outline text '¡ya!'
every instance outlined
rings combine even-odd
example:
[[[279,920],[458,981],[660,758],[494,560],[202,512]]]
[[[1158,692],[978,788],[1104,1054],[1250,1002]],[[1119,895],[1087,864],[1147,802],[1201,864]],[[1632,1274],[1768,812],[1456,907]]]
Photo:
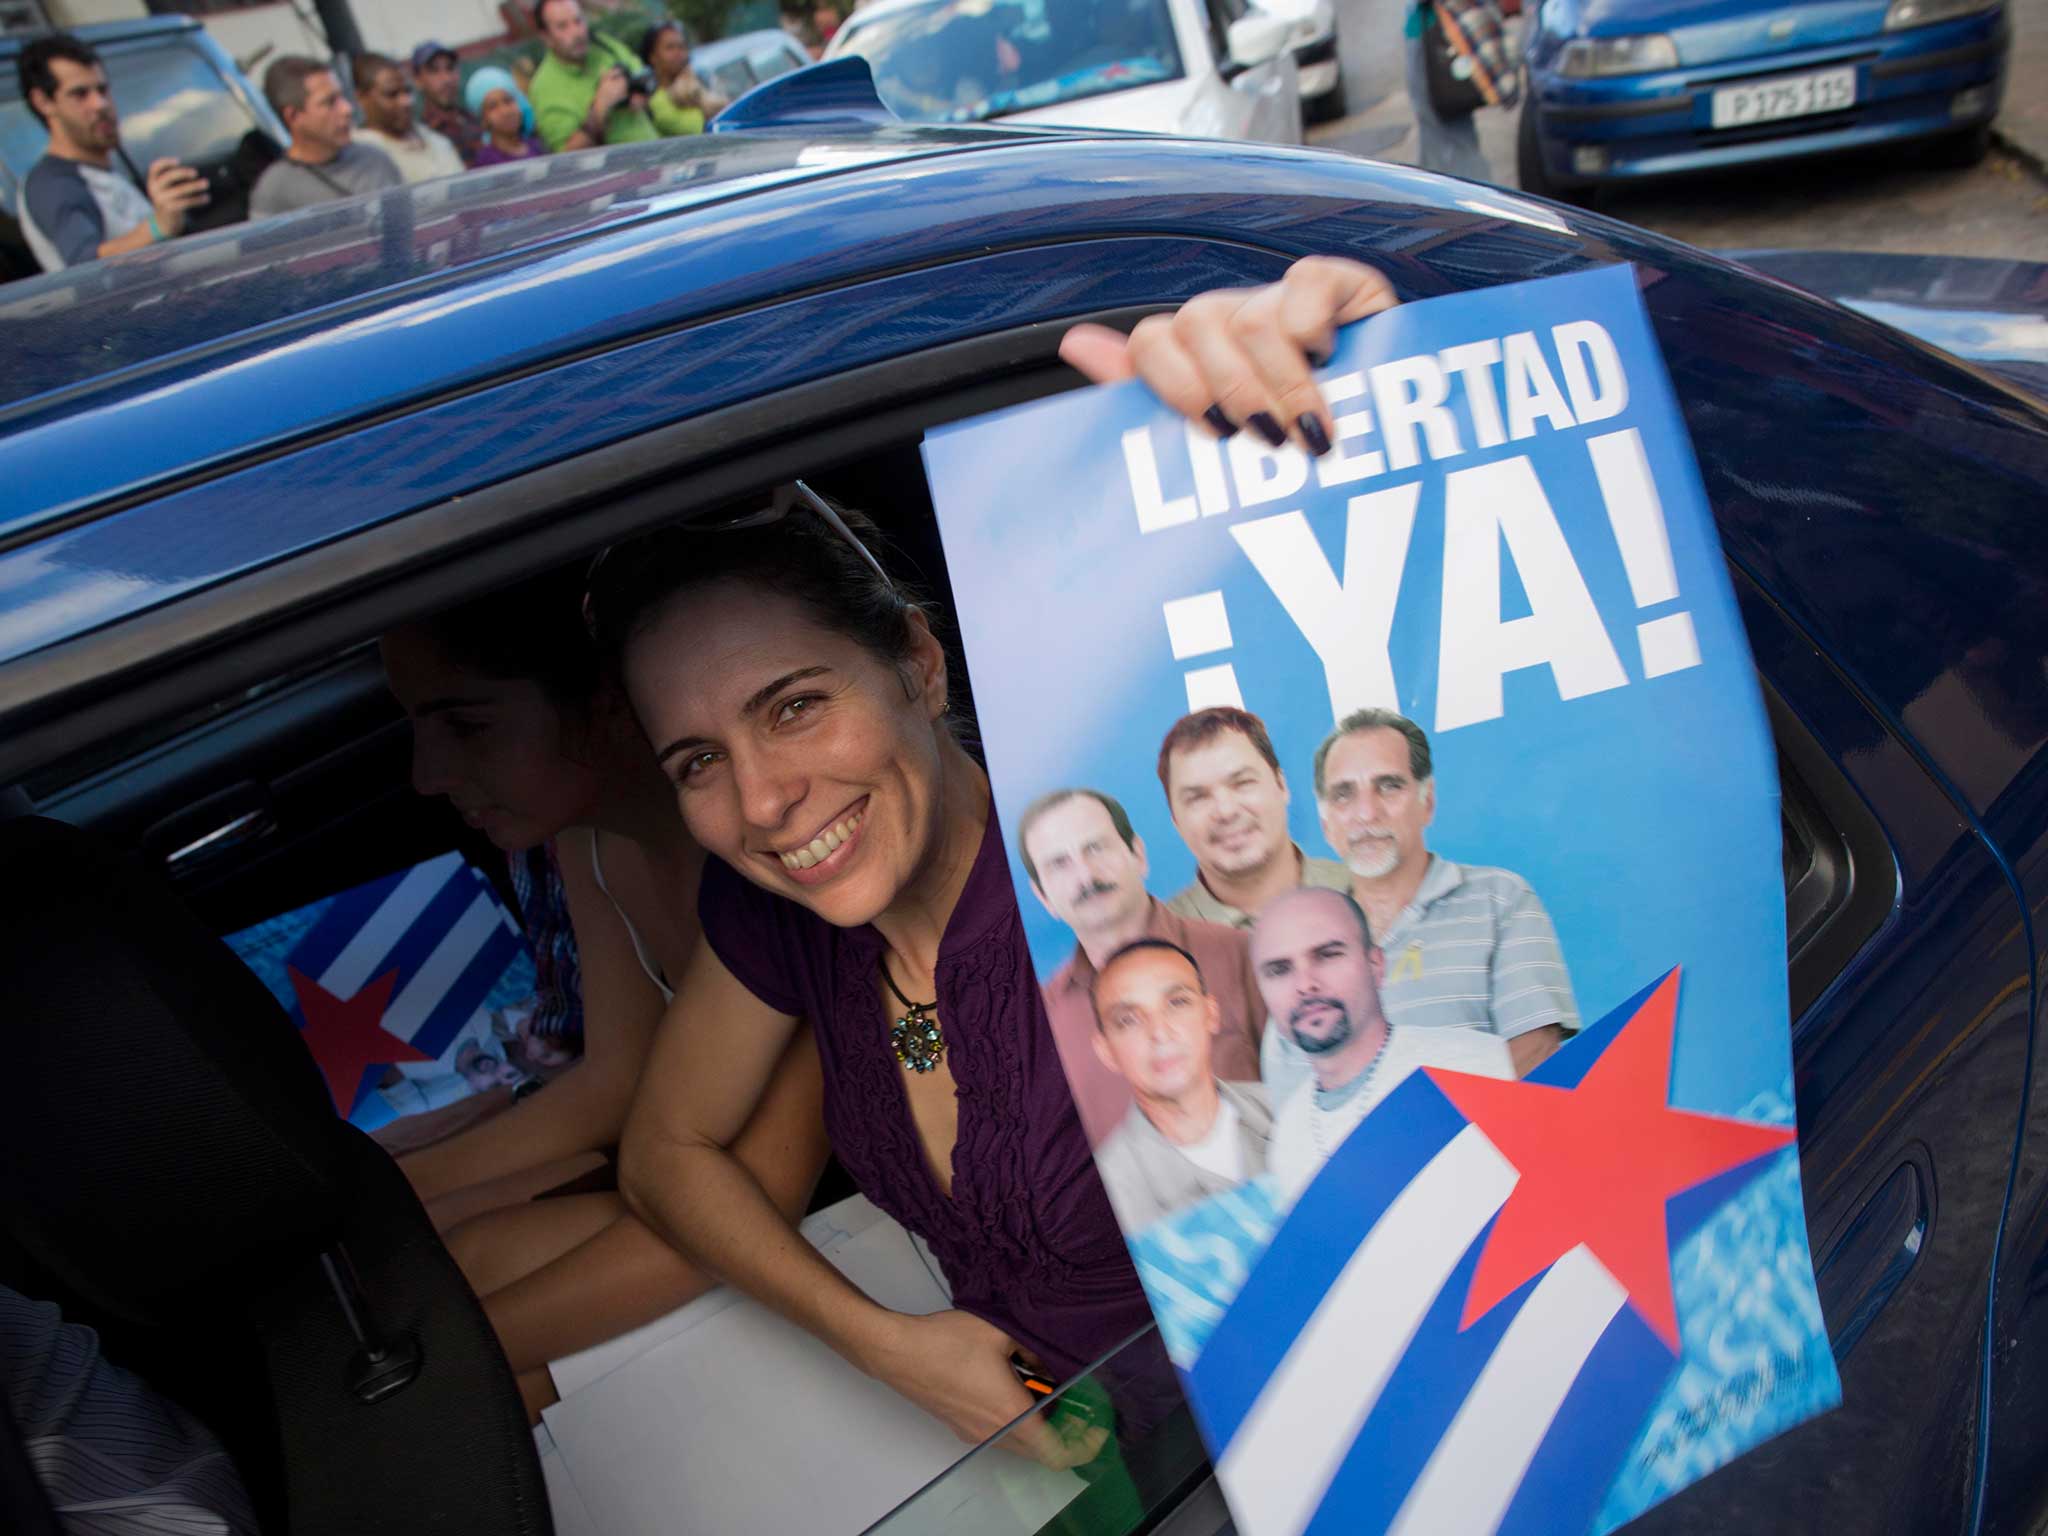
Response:
[[[1190,423],[1175,435],[1136,427],[1122,435],[1122,450],[1139,531],[1147,536],[1304,494],[1311,474],[1323,489],[1358,484],[1552,433],[1575,431],[1622,415],[1630,399],[1627,379],[1611,336],[1595,321],[1553,326],[1545,339],[1526,331],[1393,360],[1318,380],[1335,422],[1332,451],[1313,461],[1291,445],[1274,451],[1243,432],[1221,443]],[[1564,700],[1626,685],[1629,679],[1529,454],[1493,458],[1443,476],[1444,549],[1435,727],[1439,732],[1500,717],[1506,673],[1547,664]],[[1364,706],[1403,708],[1390,649],[1396,607],[1424,483],[1413,478],[1348,497],[1342,575],[1333,569],[1300,509],[1233,523],[1228,530],[1321,660],[1335,719]],[[1680,594],[1653,474],[1637,430],[1623,427],[1582,438],[1638,609],[1670,604]],[[1222,592],[1211,590],[1164,604],[1168,636],[1177,661],[1212,656],[1232,644]],[[1700,659],[1690,614],[1676,610],[1637,623],[1637,647],[1646,680],[1695,666]],[[1231,665],[1199,665],[1186,673],[1189,708],[1243,703]],[[1159,437],[1177,436],[1185,455],[1187,495],[1164,494]],[[1503,619],[1500,557],[1504,545],[1529,602],[1527,615]]]

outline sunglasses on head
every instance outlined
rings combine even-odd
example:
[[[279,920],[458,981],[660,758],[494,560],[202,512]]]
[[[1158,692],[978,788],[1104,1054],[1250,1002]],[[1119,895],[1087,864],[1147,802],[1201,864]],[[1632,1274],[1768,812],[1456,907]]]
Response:
[[[810,509],[873,570],[893,595],[897,590],[884,567],[829,503],[800,479],[776,487],[766,503],[716,509],[671,526],[675,532],[714,534],[757,528],[778,522],[797,509]],[[617,545],[609,545],[597,553],[586,572],[583,606],[586,622],[593,624],[592,593],[600,572]]]

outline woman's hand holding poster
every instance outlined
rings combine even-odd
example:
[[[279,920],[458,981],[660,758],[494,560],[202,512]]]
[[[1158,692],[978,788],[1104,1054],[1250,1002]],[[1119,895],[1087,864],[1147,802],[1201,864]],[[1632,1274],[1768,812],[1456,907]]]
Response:
[[[1050,1018],[1101,1172],[1245,1533],[1605,1531],[1840,1398],[1804,1232],[1792,1098],[1775,756],[1750,657],[1688,442],[1628,269],[1614,268],[1406,305],[1350,328],[1318,379],[1339,431],[1322,458],[1190,428],[1136,384],[1073,393],[932,434],[926,445],[991,775]]]

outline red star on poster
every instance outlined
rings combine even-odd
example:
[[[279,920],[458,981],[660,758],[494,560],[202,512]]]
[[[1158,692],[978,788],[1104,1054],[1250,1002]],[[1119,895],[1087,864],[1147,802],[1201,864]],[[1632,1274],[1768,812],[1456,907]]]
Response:
[[[1792,1142],[1793,1129],[1674,1109],[1668,1099],[1679,970],[1670,972],[1573,1088],[1424,1069],[1453,1105],[1488,1138],[1519,1175],[1479,1258],[1460,1324],[1464,1328],[1582,1242],[1626,1291],[1630,1304],[1675,1356],[1680,1350],[1665,1212],[1669,1198]]]
[[[384,1028],[381,1022],[395,986],[398,971],[392,970],[368,983],[349,999],[340,999],[293,967],[287,969],[306,1022],[302,1034],[325,1077],[338,1114],[346,1117],[351,1111],[366,1068],[409,1061],[426,1062],[435,1059]]]

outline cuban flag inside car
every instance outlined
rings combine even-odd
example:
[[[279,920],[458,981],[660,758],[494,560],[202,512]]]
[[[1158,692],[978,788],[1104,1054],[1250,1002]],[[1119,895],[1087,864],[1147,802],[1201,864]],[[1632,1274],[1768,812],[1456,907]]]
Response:
[[[1615,265],[1401,304],[1345,328],[1314,375],[1331,423],[1321,454],[1186,422],[1134,383],[1067,394],[931,433],[925,445],[995,801],[1053,1040],[1103,1180],[1236,1520],[1245,1536],[1600,1536],[1841,1398],[1814,1282],[1796,1148],[1777,757],[1727,560],[1643,302],[1662,274]],[[1500,220],[1454,240],[1512,240],[1525,205],[1487,190],[1468,205]],[[1418,281],[1409,253],[1387,245],[1394,287]]]
[[[452,852],[228,935],[227,942],[290,1013],[325,1077],[338,1112],[365,1129],[451,1101],[490,1083],[518,1081],[518,1005],[533,994],[533,963],[517,924],[484,875]]]

